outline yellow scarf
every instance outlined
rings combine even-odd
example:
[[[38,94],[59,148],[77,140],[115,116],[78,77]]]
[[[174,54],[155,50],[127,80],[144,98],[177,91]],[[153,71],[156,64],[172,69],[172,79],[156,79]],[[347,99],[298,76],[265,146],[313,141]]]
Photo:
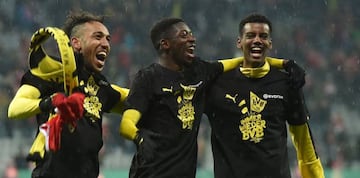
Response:
[[[45,57],[42,59],[40,61],[37,66],[37,67],[31,69],[31,73],[45,80],[51,81],[62,82],[63,82],[63,66],[61,62],[51,58],[51,57],[45,54]],[[32,60],[32,58],[29,59]]]
[[[29,51],[29,58],[30,70],[32,74],[41,78],[45,80],[58,82],[60,83],[64,83],[64,89],[67,94],[70,94],[73,88],[75,88],[78,84],[78,76],[73,74],[76,72],[76,63],[74,53],[72,48],[68,37],[65,32],[58,28],[54,27],[48,27],[44,28],[41,28],[32,35]],[[43,158],[45,154],[45,148],[47,144],[48,140],[46,133],[39,132],[30,149],[29,154],[29,158],[36,160],[37,155]],[[59,49],[61,61],[58,61],[47,54],[42,47],[43,42],[45,42],[49,37],[53,37],[56,41]],[[53,118],[51,114],[49,119]]]
[[[70,44],[70,40],[63,30],[55,27],[48,27],[44,28],[41,28],[32,35],[29,51],[29,60],[31,71],[35,75],[45,80],[52,81],[60,82],[64,83],[64,87],[65,93],[70,94],[74,88],[78,85],[78,76],[74,75],[76,71],[76,64],[75,59],[74,52]],[[49,37],[53,37],[54,40],[56,40],[60,54],[61,61],[57,61],[50,56],[43,50],[42,45]],[[39,54],[43,53],[43,55],[39,55]]]

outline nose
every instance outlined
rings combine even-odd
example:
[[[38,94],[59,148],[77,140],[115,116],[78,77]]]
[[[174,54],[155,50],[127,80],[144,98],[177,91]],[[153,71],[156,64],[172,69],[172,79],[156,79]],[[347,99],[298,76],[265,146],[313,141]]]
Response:
[[[258,42],[259,44],[261,41],[261,39],[259,35],[256,35],[254,39],[254,43]]]
[[[104,38],[99,42],[101,42],[101,46],[105,49],[109,50],[110,48],[110,42],[105,38]]]
[[[195,42],[196,40],[195,36],[193,35],[188,35],[188,40],[192,42]]]
[[[256,35],[254,39],[253,38],[253,43],[256,44],[263,44],[263,39],[259,36],[261,35]]]

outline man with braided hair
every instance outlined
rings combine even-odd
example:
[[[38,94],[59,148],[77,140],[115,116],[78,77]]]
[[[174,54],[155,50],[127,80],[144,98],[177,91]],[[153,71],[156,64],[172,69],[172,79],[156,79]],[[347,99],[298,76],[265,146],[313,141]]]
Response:
[[[140,70],[133,81],[127,101],[127,109],[124,113],[120,126],[120,134],[129,140],[133,140],[137,147],[137,151],[133,158],[129,177],[134,178],[147,178],[151,177],[162,178],[168,177],[187,178],[195,178],[197,163],[197,138],[199,126],[205,103],[206,92],[209,87],[216,77],[225,72],[238,66],[243,59],[239,58],[209,62],[202,60],[195,55],[196,39],[191,30],[182,18],[164,18],[157,22],[151,30],[150,34],[153,45],[158,54],[158,62]],[[283,60],[275,59],[269,59],[273,65],[278,65],[282,66]]]
[[[216,178],[291,178],[289,166],[287,146],[287,123],[297,152],[300,171],[303,178],[324,178],[324,172],[313,142],[308,121],[309,117],[300,85],[295,85],[290,82],[292,80],[287,73],[269,65],[267,54],[272,47],[271,34],[272,28],[271,23],[265,16],[258,14],[251,14],[240,22],[239,29],[239,36],[237,40],[237,47],[244,53],[244,60],[241,66],[222,75],[214,82],[208,94],[206,113],[210,121],[212,149],[214,160],[214,172]]]
[[[123,109],[123,102],[127,96],[128,90],[109,83],[101,73],[110,51],[110,35],[108,29],[103,23],[103,17],[95,15],[84,11],[79,12],[71,12],[67,18],[63,31],[56,28],[43,28],[33,35],[29,58],[30,70],[25,73],[21,81],[21,85],[8,108],[8,117],[12,119],[28,118],[35,115],[41,132],[37,136],[31,148],[28,159],[35,162],[36,166],[32,173],[32,178],[97,178],[99,174],[99,160],[98,153],[103,144],[102,135],[102,116],[104,112],[114,112],[121,113]],[[40,44],[50,36],[57,40],[61,55],[60,59],[46,54]]]

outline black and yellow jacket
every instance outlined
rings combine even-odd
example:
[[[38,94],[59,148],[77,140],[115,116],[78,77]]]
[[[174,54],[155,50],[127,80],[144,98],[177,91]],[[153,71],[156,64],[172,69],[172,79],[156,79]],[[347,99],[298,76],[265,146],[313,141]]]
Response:
[[[122,113],[124,101],[128,93],[128,89],[110,84],[103,75],[86,70],[83,66],[82,57],[77,57],[77,72],[79,81],[79,85],[74,90],[85,93],[84,108],[85,111],[83,119],[78,120],[76,129],[71,129],[64,126],[62,131],[61,148],[57,153],[52,153],[45,151],[45,137],[41,134],[37,135],[29,153],[28,159],[36,162],[37,166],[32,174],[55,175],[64,177],[68,177],[67,173],[72,174],[86,172],[86,175],[78,175],[82,177],[93,177],[98,174],[99,168],[98,153],[103,144],[102,137],[102,129],[101,124],[103,112],[111,112]],[[64,92],[62,73],[62,63],[56,59],[46,55],[40,50],[39,54],[42,60],[25,73],[21,81],[21,85],[9,106],[8,111],[8,117],[11,119],[25,119],[34,116],[36,116],[38,126],[47,121],[54,113],[53,111],[45,112],[41,111],[39,104],[41,100],[57,92]]]

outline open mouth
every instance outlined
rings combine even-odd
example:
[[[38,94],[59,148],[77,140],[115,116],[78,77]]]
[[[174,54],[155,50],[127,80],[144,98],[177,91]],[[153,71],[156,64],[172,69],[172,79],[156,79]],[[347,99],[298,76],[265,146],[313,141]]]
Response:
[[[186,51],[188,57],[193,58],[195,57],[194,50],[195,52],[195,45],[191,45]]]
[[[261,47],[253,47],[252,49],[251,47],[250,53],[252,57],[256,59],[261,58],[263,51]]]
[[[107,53],[103,51],[100,51],[102,52],[98,52],[96,55],[96,58],[100,61],[104,62],[107,56]]]

